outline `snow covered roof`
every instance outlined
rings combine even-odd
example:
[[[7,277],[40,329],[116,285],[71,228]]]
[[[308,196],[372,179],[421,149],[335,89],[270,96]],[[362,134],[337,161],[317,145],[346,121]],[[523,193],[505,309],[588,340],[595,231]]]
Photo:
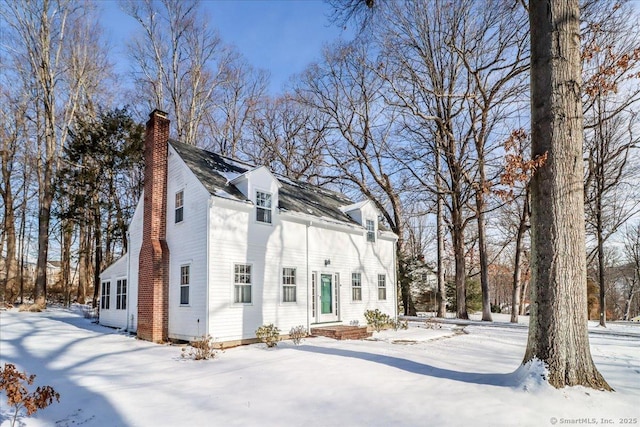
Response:
[[[250,202],[241,191],[232,184],[235,179],[248,172],[254,170],[256,166],[236,160],[174,140],[169,140],[170,144],[209,192],[215,196],[245,202]],[[280,187],[278,194],[279,210],[297,212],[316,217],[339,221],[348,224],[358,224],[343,211],[344,206],[353,205],[353,201],[342,194],[325,189],[305,182],[293,180],[277,174],[272,174],[279,181]]]

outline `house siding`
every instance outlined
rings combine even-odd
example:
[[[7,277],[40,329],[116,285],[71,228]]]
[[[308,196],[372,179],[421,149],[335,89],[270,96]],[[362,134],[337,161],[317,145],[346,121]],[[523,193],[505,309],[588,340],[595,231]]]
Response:
[[[100,309],[99,316],[100,323],[106,326],[121,328],[126,325],[127,317],[127,309],[116,309],[116,300],[117,280],[127,279],[127,269],[128,257],[125,255],[112,264],[109,268],[103,271],[100,276],[100,292],[102,292],[102,283],[108,282],[110,287],[109,296],[109,309]],[[98,301],[99,307],[102,300],[102,293]],[[127,289],[127,304],[129,297],[129,289]]]
[[[166,239],[171,252],[169,263],[169,317],[168,334],[170,339],[185,340],[191,341],[206,335],[207,266],[207,212],[210,195],[171,146],[169,147],[167,197],[167,222]],[[185,305],[180,304],[181,266],[189,266],[189,303]],[[178,191],[183,191],[183,219],[180,223],[175,223],[175,196]]]
[[[235,202],[216,199],[210,209],[209,236],[211,244],[211,256],[209,260],[210,278],[210,309],[209,332],[216,341],[247,339],[255,337],[255,331],[260,325],[274,323],[284,335],[294,326],[302,325],[308,327],[316,321],[311,316],[311,273],[339,275],[339,321],[346,323],[354,321],[364,324],[364,310],[377,308],[394,317],[396,296],[393,252],[395,243],[393,239],[379,239],[374,243],[366,242],[366,231],[353,227],[345,232],[346,226],[335,230],[319,221],[295,221],[284,218],[276,212],[271,226],[254,223],[254,206]],[[252,268],[252,304],[234,304],[234,264],[250,264]],[[296,303],[282,303],[282,271],[284,267],[296,268]],[[355,271],[363,272],[363,299],[360,303],[351,301],[351,273]],[[386,274],[387,299],[383,301],[378,300],[377,274]],[[325,267],[325,260],[330,260],[330,264]]]

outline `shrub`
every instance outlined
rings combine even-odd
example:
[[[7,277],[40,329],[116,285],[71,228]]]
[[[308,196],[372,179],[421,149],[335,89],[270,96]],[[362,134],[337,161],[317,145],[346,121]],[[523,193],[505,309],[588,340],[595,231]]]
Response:
[[[368,325],[374,328],[375,331],[378,332],[384,328],[388,324],[391,322],[390,316],[386,314],[381,312],[378,308],[374,310],[369,310],[365,311],[364,315]]]
[[[407,321],[403,321],[399,319],[391,319],[389,323],[392,328],[397,331],[401,329],[405,330],[408,329],[408,323]]]
[[[425,322],[425,327],[428,329],[441,329],[441,327],[442,327],[440,323],[434,319],[427,319]]]
[[[185,348],[182,349],[182,358],[191,358],[195,360],[206,360],[215,358],[217,352],[214,347],[214,341],[210,335],[205,335],[201,340],[197,340],[190,343],[189,349]]]
[[[267,347],[274,347],[280,339],[280,330],[273,324],[269,324],[260,326],[256,331],[256,336],[259,340],[267,345]]]
[[[292,327],[289,332],[289,335],[295,345],[299,345],[302,341],[307,335],[307,331],[305,327],[302,325],[298,325],[300,326]]]
[[[58,403],[60,396],[51,386],[38,386],[35,391],[29,393],[27,386],[33,385],[36,375],[29,375],[25,372],[18,372],[15,365],[7,363],[0,372],[0,390],[4,390],[7,397],[7,403],[14,408],[14,414],[10,425],[14,427],[20,410],[24,407],[27,416],[30,416],[39,410],[45,408],[53,403],[54,398]]]

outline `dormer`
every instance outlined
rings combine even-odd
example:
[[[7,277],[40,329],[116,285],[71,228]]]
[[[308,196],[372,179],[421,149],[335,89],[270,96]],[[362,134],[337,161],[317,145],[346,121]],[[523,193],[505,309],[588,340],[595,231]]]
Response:
[[[339,208],[339,209],[356,222],[364,227],[366,232],[365,237],[367,242],[375,242],[377,239],[378,223],[379,211],[369,199],[361,202]]]
[[[278,191],[281,185],[275,176],[265,166],[261,166],[243,173],[229,182],[236,187],[243,195],[255,205],[255,214],[254,219],[257,223],[268,224],[272,224],[274,212],[278,205]]]

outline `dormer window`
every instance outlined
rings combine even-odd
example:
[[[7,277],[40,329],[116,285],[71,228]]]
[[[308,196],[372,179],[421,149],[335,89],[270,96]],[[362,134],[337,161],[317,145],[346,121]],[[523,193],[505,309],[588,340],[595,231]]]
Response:
[[[175,223],[179,223],[183,221],[184,198],[184,194],[183,189],[175,194]]]
[[[367,232],[366,236],[367,238],[367,242],[375,242],[375,224],[373,220],[366,220],[366,228]]]
[[[272,222],[272,213],[271,209],[272,205],[272,195],[268,193],[260,191],[256,191],[256,220],[259,222],[271,224]]]

